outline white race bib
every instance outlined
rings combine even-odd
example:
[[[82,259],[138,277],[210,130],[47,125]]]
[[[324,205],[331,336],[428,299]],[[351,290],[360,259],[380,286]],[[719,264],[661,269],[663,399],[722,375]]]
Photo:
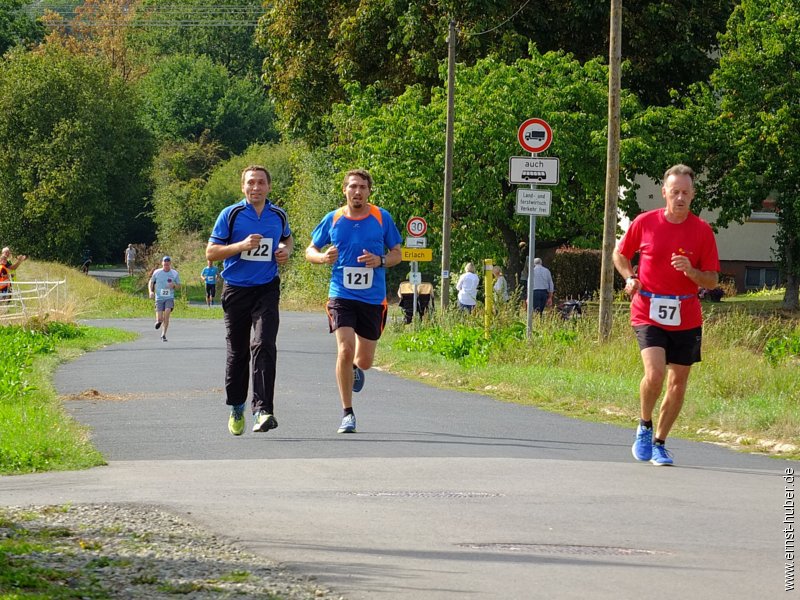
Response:
[[[172,297],[172,289],[170,288],[162,288],[160,291],[160,296],[168,298]]]
[[[272,252],[273,238],[262,238],[258,247],[241,253],[240,257],[244,260],[259,261],[272,261],[273,250]]]
[[[679,326],[681,323],[680,307],[681,301],[676,298],[667,298],[654,296],[650,298],[650,307],[649,318],[660,324],[670,326]]]
[[[343,267],[343,284],[346,289],[363,290],[371,288],[373,283],[373,269],[368,267]]]

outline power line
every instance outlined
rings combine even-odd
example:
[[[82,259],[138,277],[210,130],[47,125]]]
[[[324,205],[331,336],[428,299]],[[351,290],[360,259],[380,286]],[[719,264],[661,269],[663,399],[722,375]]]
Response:
[[[529,4],[530,0],[526,0],[525,2],[517,11],[504,21],[496,26],[484,31],[479,32],[475,33],[465,33],[464,36],[477,36],[493,32],[506,24],[512,20]]]
[[[47,25],[51,27],[67,27],[73,25],[102,28],[129,27],[231,27],[236,26],[255,27],[264,12],[262,6],[244,5],[230,5],[214,6],[210,5],[178,6],[171,5],[147,7],[133,13],[133,18],[117,21],[99,20],[104,15],[99,6],[81,9],[56,10],[54,5],[40,4],[36,6],[29,5],[25,10],[33,19],[42,16],[45,10],[50,10],[58,14],[60,18],[49,21]]]

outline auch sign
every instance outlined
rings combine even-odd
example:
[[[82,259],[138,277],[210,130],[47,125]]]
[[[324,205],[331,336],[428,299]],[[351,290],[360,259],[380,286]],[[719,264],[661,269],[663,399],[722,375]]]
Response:
[[[401,249],[402,253],[402,261],[412,261],[429,262],[433,260],[432,249],[428,248],[410,248],[404,247]]]

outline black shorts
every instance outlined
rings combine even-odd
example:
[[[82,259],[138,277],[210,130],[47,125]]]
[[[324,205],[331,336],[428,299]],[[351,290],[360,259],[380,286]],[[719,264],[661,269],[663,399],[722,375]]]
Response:
[[[206,296],[209,297],[214,297],[216,293],[216,284],[206,284]]]
[[[701,351],[702,331],[701,327],[685,330],[666,330],[660,327],[652,325],[640,325],[634,327],[640,350],[652,347],[660,347],[665,349],[667,363],[688,366],[701,361]]]
[[[386,303],[378,305],[361,302],[356,300],[337,298],[329,298],[326,308],[329,322],[330,332],[332,333],[337,329],[343,327],[352,327],[358,336],[370,340],[379,340],[387,320],[388,308]]]

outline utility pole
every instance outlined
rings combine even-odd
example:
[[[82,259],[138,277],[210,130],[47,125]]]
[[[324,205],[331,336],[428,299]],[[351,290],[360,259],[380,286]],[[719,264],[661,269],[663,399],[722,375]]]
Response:
[[[448,47],[448,73],[445,163],[443,209],[442,242],[441,287],[440,297],[441,301],[441,309],[443,313],[448,309],[449,303],[450,267],[450,243],[452,195],[454,129],[454,105],[456,30],[455,21],[451,20],[449,24]]]
[[[622,0],[610,0],[609,83],[608,118],[607,167],[605,189],[605,205],[600,292],[599,323],[599,342],[605,342],[610,338],[613,322],[613,289],[614,275],[613,252],[616,241],[617,212],[619,188],[620,116],[621,72],[621,44]]]

